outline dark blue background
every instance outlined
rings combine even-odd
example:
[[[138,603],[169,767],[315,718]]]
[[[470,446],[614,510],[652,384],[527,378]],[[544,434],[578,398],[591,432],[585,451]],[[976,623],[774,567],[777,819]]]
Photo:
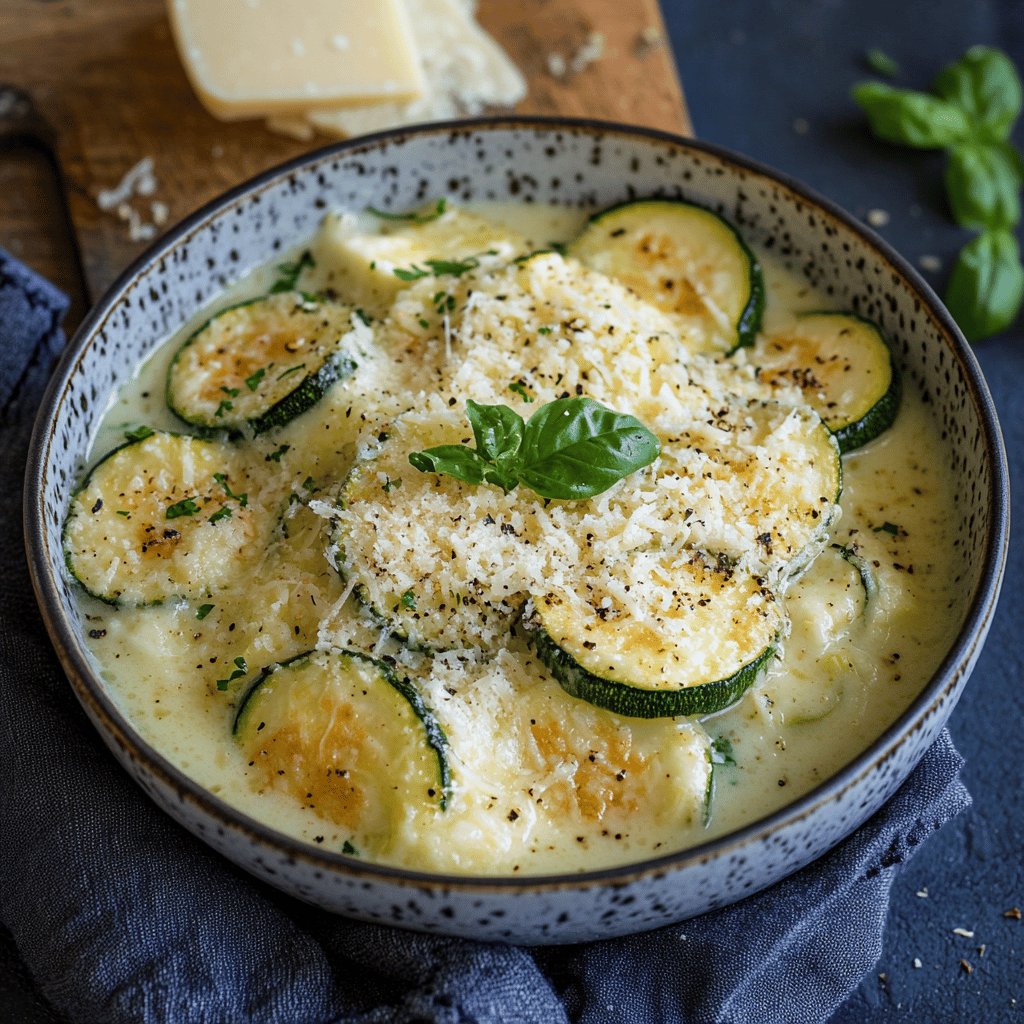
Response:
[[[892,219],[880,233],[914,264],[925,254],[941,258],[943,271],[924,274],[941,293],[958,249],[971,235],[952,224],[943,198],[942,157],[873,141],[849,96],[850,85],[869,75],[863,56],[869,47],[881,47],[903,66],[897,85],[925,89],[940,68],[977,42],[1002,47],[1024,70],[1024,1],[996,0],[662,0],[697,136],[741,151],[802,179],[861,218],[871,209],[885,209]],[[883,955],[875,971],[834,1019],[842,1024],[899,1020],[922,1022],[996,1022],[1024,1020],[1024,924],[1001,916],[1011,906],[1024,906],[1024,743],[1024,674],[1020,647],[1024,590],[1024,507],[1019,488],[1011,510],[1015,526],[1003,596],[986,646],[949,727],[967,762],[965,775],[975,806],[929,841],[897,881]],[[1004,336],[979,343],[975,348],[994,396],[1008,450],[1012,482],[1024,480],[1024,322]],[[952,934],[957,926],[976,932],[973,940]],[[793,130],[796,118],[807,122],[805,135]],[[958,963],[963,957],[975,967],[969,976]]]
[[[869,209],[885,209],[892,219],[880,232],[915,264],[923,254],[940,258],[944,270],[926,275],[940,290],[958,249],[970,235],[951,224],[942,194],[942,156],[891,147],[872,140],[848,95],[851,84],[868,74],[862,56],[869,47],[880,46],[902,64],[900,84],[924,88],[940,67],[975,42],[1001,46],[1024,68],[1024,0],[685,0],[661,0],[698,137],[744,152],[804,180],[862,218]],[[1024,905],[1024,774],[1021,767],[1024,730],[1024,660],[1013,633],[1024,625],[1020,610],[1024,587],[1024,508],[1019,498],[1013,504],[1015,528],[1003,598],[982,658],[950,723],[953,736],[967,760],[965,775],[975,807],[930,840],[897,881],[883,955],[876,969],[834,1019],[837,1024],[901,1020],[930,1023],[1024,1021],[1024,923],[1003,918],[1005,909]],[[1024,325],[976,347],[1000,414],[1014,481],[1024,475]],[[0,1020],[28,1024],[53,1019],[33,998],[6,936],[0,933]],[[975,932],[973,940],[953,934],[957,926]],[[806,134],[793,130],[797,118],[807,122]],[[962,957],[975,967],[970,976],[959,966]],[[784,1020],[785,992],[779,991],[780,1020]]]

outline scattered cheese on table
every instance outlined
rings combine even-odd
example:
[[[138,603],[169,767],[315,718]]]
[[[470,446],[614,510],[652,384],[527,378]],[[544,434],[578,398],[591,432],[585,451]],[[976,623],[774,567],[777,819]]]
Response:
[[[363,0],[359,3],[340,3],[336,0],[304,0],[300,5],[281,0],[168,0],[170,19],[185,69],[199,98],[212,114],[226,120],[300,112],[377,101],[412,100],[423,94],[424,79],[403,0]]]

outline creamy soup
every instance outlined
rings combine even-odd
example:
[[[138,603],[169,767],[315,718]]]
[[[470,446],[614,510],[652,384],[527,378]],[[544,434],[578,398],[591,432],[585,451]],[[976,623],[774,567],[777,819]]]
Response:
[[[914,390],[903,393],[894,422],[866,443],[848,430],[837,503],[840,426],[823,427],[836,403],[813,373],[820,331],[860,331],[852,321],[812,317],[831,303],[767,253],[758,253],[766,298],[761,319],[752,318],[757,291],[734,268],[688,262],[672,277],[673,252],[637,242],[651,262],[646,282],[610,251],[635,228],[628,222],[580,245],[583,216],[556,209],[478,205],[467,211],[439,204],[404,222],[364,213],[330,216],[307,252],[249,275],[161,346],[113,400],[95,440],[91,462],[129,441],[85,482],[66,530],[73,569],[89,590],[80,600],[93,656],[112,694],[139,734],[194,780],[243,812],[321,848],[425,870],[485,874],[580,871],[642,860],[728,833],[791,802],[845,766],[907,708],[936,667],[953,624],[946,519],[952,484],[929,454],[940,449],[937,428]],[[525,421],[548,404],[586,398],[639,421],[658,438],[660,454],[589,499],[550,499],[522,484],[510,489],[411,466],[408,454],[444,445],[473,446],[466,402],[506,406]],[[710,239],[743,269],[746,249],[709,221]],[[310,384],[299,407],[281,405],[294,383]],[[210,321],[221,310],[272,292],[271,298]],[[875,369],[846,368],[861,390]],[[271,338],[259,317],[289,326]]]

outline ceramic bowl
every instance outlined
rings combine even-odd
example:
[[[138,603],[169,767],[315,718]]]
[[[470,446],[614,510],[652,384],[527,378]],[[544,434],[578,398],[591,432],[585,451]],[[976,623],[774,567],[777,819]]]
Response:
[[[941,730],[966,682],[988,629],[999,589],[1007,542],[1008,496],[1005,457],[991,400],[976,361],[949,315],[917,273],[873,233],[827,200],[794,181],[723,149],[652,131],[591,122],[503,119],[398,130],[329,147],[277,168],[228,193],[182,222],[128,269],[91,312],[61,360],[39,414],[27,478],[27,538],[35,589],[52,638],[80,702],[119,761],[153,800],[204,841],[260,878],[297,897],[340,914],[417,929],[490,940],[541,943],[578,941],[650,929],[717,908],[760,890],[818,857],[874,813],[906,777]],[[640,196],[685,197],[717,210],[844,307],[877,321],[891,340],[907,387],[921,392],[941,426],[941,458],[959,485],[953,516],[961,619],[940,667],[908,710],[854,762],[795,803],[737,832],[695,848],[621,868],[583,874],[522,878],[447,877],[368,864],[310,847],[244,815],[200,788],[139,737],[107,691],[86,649],[73,590],[62,565],[61,524],[93,435],[112,394],[156,345],[239,276],[312,235],[327,209],[374,205],[404,209],[443,194],[458,200],[501,200],[597,207]]]

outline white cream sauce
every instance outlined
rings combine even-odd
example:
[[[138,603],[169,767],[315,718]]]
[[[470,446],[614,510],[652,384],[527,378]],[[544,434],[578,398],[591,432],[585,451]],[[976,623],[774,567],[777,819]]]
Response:
[[[414,845],[380,858],[430,869],[491,873],[586,870],[690,846],[763,817],[812,789],[854,758],[906,708],[936,668],[956,624],[946,510],[952,506],[952,483],[929,454],[939,449],[937,427],[913,388],[907,387],[896,424],[869,446],[844,458],[843,515],[831,538],[842,545],[855,541],[873,567],[879,590],[862,615],[857,586],[838,596],[815,566],[786,596],[793,630],[784,642],[784,656],[740,702],[703,723],[711,736],[728,738],[736,764],[716,767],[713,815],[706,827],[698,818],[668,833],[641,820],[622,842],[557,838],[531,852],[495,853],[483,841],[475,854],[471,831],[455,842]],[[114,698],[140,734],[194,780],[245,813],[325,848],[339,849],[347,836],[309,810],[274,791],[257,792],[249,783],[245,760],[230,734],[235,702],[211,687],[240,653],[252,668],[294,653],[316,637],[316,617],[306,608],[299,641],[289,634],[287,596],[258,616],[236,621],[225,598],[204,621],[196,621],[194,608],[172,604],[138,609],[113,609],[84,596],[81,603],[95,660]],[[273,441],[292,445],[295,476],[341,476],[350,461],[355,418],[346,414],[359,400],[352,381],[337,384],[318,406],[280,431]],[[164,405],[167,365],[183,339],[211,313],[206,310],[160,346],[112,401],[93,444],[92,461],[122,441],[124,428],[143,424],[180,431],[183,427]],[[764,329],[769,332],[797,311],[828,308],[829,302],[767,253],[761,254],[768,296]],[[528,235],[533,249],[574,235],[581,214],[540,207],[484,205],[475,209]],[[276,273],[272,266],[243,278],[211,308],[264,292]],[[321,599],[338,599],[343,587],[327,569],[320,574]],[[886,522],[900,525],[896,536],[881,529]],[[266,560],[253,571],[267,572]]]

